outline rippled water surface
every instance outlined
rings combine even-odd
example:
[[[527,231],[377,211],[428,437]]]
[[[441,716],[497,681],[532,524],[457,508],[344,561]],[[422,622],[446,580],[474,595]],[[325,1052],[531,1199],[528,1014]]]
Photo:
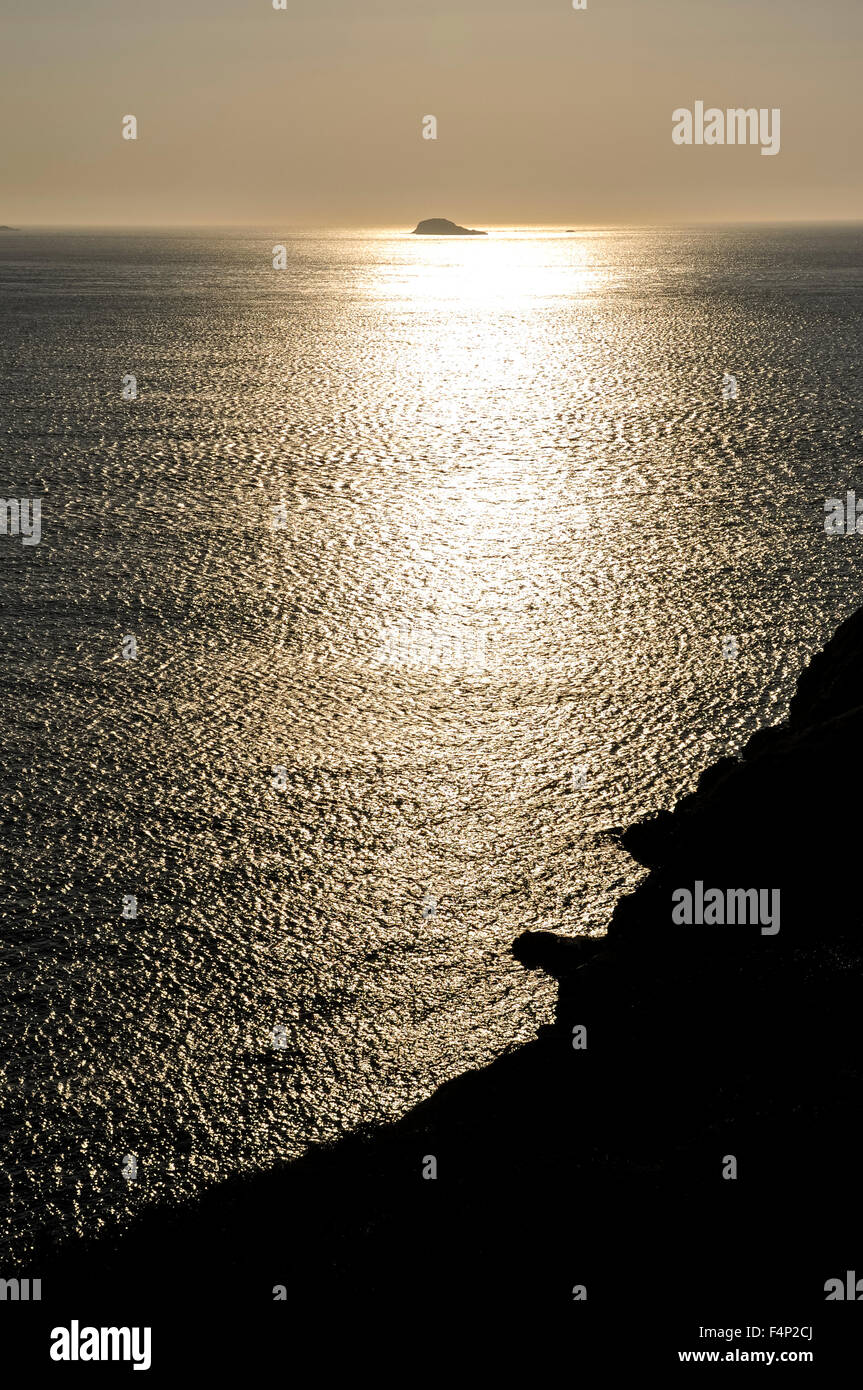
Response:
[[[553,1012],[553,984],[515,964],[509,946],[527,928],[598,934],[642,872],[602,831],[674,802],[710,762],[737,749],[757,726],[783,718],[801,665],[861,599],[863,537],[824,535],[824,499],[862,488],[861,233],[859,230],[498,232],[487,239],[426,240],[390,233],[220,238],[4,234],[0,246],[3,315],[2,496],[42,498],[42,543],[1,535],[3,908],[4,1154],[0,1187],[16,1248],[98,1225],[166,1195],[182,1199],[208,1180],[274,1164],[345,1131],[398,1116],[446,1080],[532,1037]],[[139,1182],[121,1176],[124,1154],[137,1156]],[[138,400],[122,399],[121,378],[137,376]],[[723,372],[737,377],[737,399],[722,399]],[[271,268],[275,242],[287,245],[287,269]]]

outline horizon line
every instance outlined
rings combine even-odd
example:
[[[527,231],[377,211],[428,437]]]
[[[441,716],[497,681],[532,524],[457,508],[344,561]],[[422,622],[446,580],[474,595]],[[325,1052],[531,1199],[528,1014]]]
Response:
[[[863,226],[863,214],[859,217],[839,218],[723,219],[628,222],[539,222],[535,223],[495,222],[485,223],[489,230],[508,231],[576,230],[704,228],[719,227],[846,226]],[[152,222],[54,222],[24,222],[20,225],[0,224],[3,229],[14,232],[64,230],[97,231],[101,230],[122,231],[264,231],[276,226],[277,222]],[[401,231],[404,224],[388,222],[347,224],[327,223],[310,223],[294,224],[283,228],[288,232],[326,231],[330,232]]]

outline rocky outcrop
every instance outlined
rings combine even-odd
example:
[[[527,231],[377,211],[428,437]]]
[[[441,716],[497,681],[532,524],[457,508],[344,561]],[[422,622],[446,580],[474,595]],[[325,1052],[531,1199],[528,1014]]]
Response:
[[[434,218],[419,222],[414,230],[413,235],[456,236],[486,236],[487,232],[462,227],[446,219],[440,218]]]

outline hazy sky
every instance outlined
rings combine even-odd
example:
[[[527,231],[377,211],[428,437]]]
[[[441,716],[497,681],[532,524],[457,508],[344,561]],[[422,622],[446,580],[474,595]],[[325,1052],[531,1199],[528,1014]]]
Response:
[[[0,48],[0,224],[227,225],[278,227],[413,226],[420,217],[448,216],[472,226],[507,225],[863,218],[860,77],[863,60],[863,0],[588,0],[587,11],[573,11],[572,0],[287,0],[287,10],[275,11],[270,0],[0,0],[3,18]],[[674,145],[671,112],[698,100],[707,106],[781,108],[781,150],[775,157],[762,156],[758,147]],[[121,139],[122,117],[138,119],[138,140]],[[422,139],[422,117],[437,117],[438,140]]]

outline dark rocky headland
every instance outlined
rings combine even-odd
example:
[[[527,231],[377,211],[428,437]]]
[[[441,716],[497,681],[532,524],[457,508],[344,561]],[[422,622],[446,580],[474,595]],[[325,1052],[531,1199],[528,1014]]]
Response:
[[[336,1334],[355,1318],[384,1346],[413,1334],[419,1362],[456,1326],[471,1323],[475,1349],[528,1346],[539,1360],[552,1328],[560,1325],[569,1341],[568,1371],[577,1372],[591,1349],[610,1373],[625,1361],[649,1367],[652,1348],[670,1366],[678,1348],[704,1349],[698,1325],[815,1325],[814,1350],[823,1367],[862,1312],[844,1303],[825,1302],[824,1281],[863,1268],[859,1194],[861,1081],[861,908],[856,887],[859,786],[856,749],[863,746],[863,610],[849,619],[803,673],[786,724],[756,733],[739,757],[711,767],[676,809],[621,832],[622,844],[651,873],[636,892],[619,903],[606,938],[592,939],[528,933],[513,944],[524,967],[549,971],[560,981],[557,1020],[535,1042],[445,1086],[395,1126],[361,1134],[263,1176],[219,1186],[188,1211],[152,1213],[129,1235],[71,1251],[44,1271],[60,1305],[104,1323],[95,1289],[127,1321],[167,1305],[211,1319],[243,1302],[256,1337],[309,1337],[322,1320]],[[754,926],[673,926],[671,893],[700,880],[707,887],[780,889],[781,930],[769,936]],[[421,1176],[428,1155],[437,1159],[437,1180]],[[573,1048],[573,1028],[587,1029],[587,1048]],[[737,1160],[737,1179],[722,1178],[730,1155]]]

